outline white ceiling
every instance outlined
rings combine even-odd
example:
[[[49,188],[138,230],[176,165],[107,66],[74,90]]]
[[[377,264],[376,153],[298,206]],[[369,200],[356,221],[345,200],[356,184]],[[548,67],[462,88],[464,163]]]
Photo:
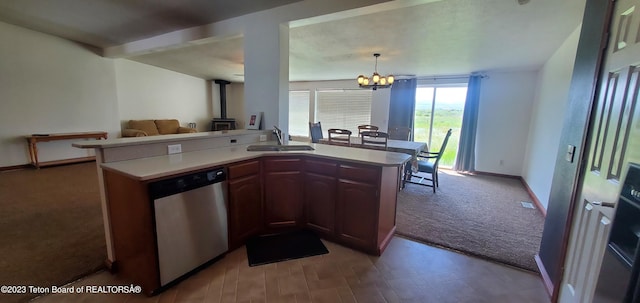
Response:
[[[170,0],[0,0],[0,21],[6,22],[102,48],[119,45],[177,30],[211,23],[299,1],[299,0]]]
[[[373,52],[381,53],[377,70],[382,74],[428,76],[465,74],[478,71],[537,69],[546,61],[567,37],[581,23],[585,0],[531,0],[527,5],[519,5],[517,0],[444,0],[425,4],[327,22],[290,28],[290,81],[353,79],[359,74],[370,75],[374,69]],[[18,1],[0,0],[0,20],[101,48],[115,46],[183,28],[206,24],[253,12],[287,4],[299,0],[272,0],[268,1],[234,0],[225,1],[189,0],[182,1],[168,0],[24,0]],[[129,59],[206,79],[243,80],[243,37],[235,37],[220,41],[139,55]]]

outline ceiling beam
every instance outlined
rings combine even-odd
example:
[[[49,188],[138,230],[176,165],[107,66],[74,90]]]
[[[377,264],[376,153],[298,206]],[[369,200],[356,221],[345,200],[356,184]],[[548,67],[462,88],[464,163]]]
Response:
[[[103,49],[103,56],[111,58],[126,58],[156,52],[179,48],[188,46],[213,42],[244,35],[246,24],[260,24],[261,19],[268,23],[276,22],[289,24],[290,27],[295,27],[341,19],[359,15],[363,15],[387,10],[433,2],[442,0],[352,0],[348,1],[340,0],[305,0],[274,8],[204,25],[171,32]]]

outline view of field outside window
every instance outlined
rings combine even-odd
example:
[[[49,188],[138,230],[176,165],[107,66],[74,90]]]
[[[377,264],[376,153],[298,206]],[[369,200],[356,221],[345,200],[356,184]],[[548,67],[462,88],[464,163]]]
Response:
[[[453,166],[458,148],[459,139],[466,96],[467,88],[466,84],[462,86],[430,87],[424,86],[416,88],[416,103],[414,121],[414,141],[422,142],[426,142],[431,152],[438,152],[443,142],[445,136],[448,129],[452,129],[452,134],[447,144],[446,149],[440,161],[440,166],[447,167]]]

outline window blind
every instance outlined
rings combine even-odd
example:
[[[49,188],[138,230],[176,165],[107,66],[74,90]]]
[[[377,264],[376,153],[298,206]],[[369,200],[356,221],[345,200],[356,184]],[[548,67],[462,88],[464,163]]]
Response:
[[[372,90],[318,90],[316,93],[316,103],[315,120],[321,122],[323,131],[325,138],[327,135],[327,130],[331,128],[349,129],[357,136],[358,130],[357,125],[370,124],[371,112],[372,94]]]
[[[289,134],[293,136],[298,136],[309,137],[309,128],[308,124],[309,120],[309,109],[310,91],[306,90],[307,91],[289,91]]]

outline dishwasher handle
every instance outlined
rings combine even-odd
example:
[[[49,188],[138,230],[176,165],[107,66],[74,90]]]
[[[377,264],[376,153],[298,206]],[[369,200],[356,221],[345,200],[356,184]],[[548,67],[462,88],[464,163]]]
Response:
[[[225,169],[219,169],[211,171],[206,171],[207,179],[210,183],[209,184],[217,183],[225,181],[227,178],[226,174],[224,170]]]
[[[216,183],[222,182],[226,180],[227,176],[224,168],[220,168],[175,177],[173,178],[157,181],[149,183],[149,193],[152,199],[156,199],[180,193]]]

